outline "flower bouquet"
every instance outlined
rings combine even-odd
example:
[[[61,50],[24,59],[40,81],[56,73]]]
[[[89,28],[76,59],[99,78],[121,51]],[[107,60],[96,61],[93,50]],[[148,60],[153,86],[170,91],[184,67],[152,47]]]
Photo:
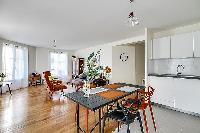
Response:
[[[4,73],[0,73],[0,84],[2,84],[4,79],[6,76]]]

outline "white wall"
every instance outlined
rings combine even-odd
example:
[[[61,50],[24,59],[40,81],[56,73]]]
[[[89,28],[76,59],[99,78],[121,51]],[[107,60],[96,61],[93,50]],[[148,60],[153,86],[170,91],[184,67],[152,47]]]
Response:
[[[135,46],[113,46],[112,63],[113,67],[112,65],[112,82],[121,82],[134,84],[136,83],[135,74]],[[128,56],[128,60],[124,62],[123,63],[120,59],[120,54],[123,54],[121,53],[126,53]]]
[[[101,49],[100,61],[100,65],[105,66],[113,67],[112,66],[112,46],[108,45],[109,46],[103,45],[99,45],[101,46],[92,47],[88,48],[75,51],[75,56],[80,57],[78,58],[83,58],[87,59],[87,58],[92,52],[96,52]]]
[[[68,76],[71,77],[72,77],[72,55],[74,55],[74,52],[72,51],[67,51],[68,59]]]
[[[0,40],[0,74],[2,71],[2,45],[1,44],[3,43],[1,39]]]
[[[47,63],[49,63],[48,59],[49,61],[49,55],[48,57],[49,53],[49,49],[45,48],[42,48],[38,47],[36,49],[36,72],[40,73],[41,75],[44,71],[49,70],[49,64]]]
[[[111,69],[113,69],[112,66],[113,68],[113,48],[111,47],[123,44],[126,44],[134,42],[141,41],[145,40],[145,36],[141,35],[143,36],[138,36],[131,38],[119,41],[113,42],[106,44],[104,44],[88,48],[77,50],[74,52],[75,56],[79,57],[80,58],[84,58],[86,59],[89,55],[91,53],[95,51],[99,51],[97,50],[101,49],[101,60],[100,62],[102,66],[107,66],[111,67]],[[114,70],[112,70],[110,79],[110,83],[115,82],[112,79],[113,71]]]

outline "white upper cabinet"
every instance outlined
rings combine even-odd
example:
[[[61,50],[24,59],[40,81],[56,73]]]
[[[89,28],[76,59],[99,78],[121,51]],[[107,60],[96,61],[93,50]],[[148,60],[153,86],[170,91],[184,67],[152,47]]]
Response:
[[[170,58],[170,37],[162,37],[164,38],[153,39],[153,59],[169,58]]]
[[[194,56],[196,57],[200,57],[200,31],[198,31],[194,33]]]
[[[184,33],[186,34],[182,34],[171,36],[171,57],[174,58],[182,58],[193,57],[193,33]]]

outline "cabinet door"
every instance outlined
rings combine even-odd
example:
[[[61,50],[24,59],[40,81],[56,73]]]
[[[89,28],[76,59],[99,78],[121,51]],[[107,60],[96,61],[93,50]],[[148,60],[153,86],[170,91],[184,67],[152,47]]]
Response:
[[[193,57],[193,33],[184,33],[186,34],[181,34],[172,36],[171,39],[171,57],[174,58],[182,58]]]
[[[200,31],[198,31],[194,33],[194,56],[196,57],[200,57]]]
[[[173,78],[159,77],[149,76],[149,85],[153,87],[155,90],[155,91],[153,95],[152,100],[153,102],[168,106],[173,107],[175,107],[175,103],[174,88],[174,80]]]
[[[170,58],[170,37],[164,37],[162,38],[154,39],[153,42],[153,59],[169,58]]]
[[[175,97],[176,101],[175,105],[177,106],[175,107],[184,111],[194,112],[195,113],[199,113],[200,115],[200,108],[199,104],[200,98],[200,80],[194,79],[174,79],[176,88],[174,94],[175,92]]]

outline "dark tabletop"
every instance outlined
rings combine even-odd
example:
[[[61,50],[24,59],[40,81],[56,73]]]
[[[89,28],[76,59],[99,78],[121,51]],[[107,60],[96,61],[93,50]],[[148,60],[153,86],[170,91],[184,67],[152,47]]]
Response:
[[[104,106],[116,101],[125,97],[132,94],[138,90],[134,90],[136,91],[130,92],[124,92],[123,95],[122,95],[111,100],[112,99],[107,99],[100,96],[101,95],[94,94],[90,94],[90,96],[88,97],[84,97],[84,93],[81,91],[65,94],[66,97],[83,106],[93,111],[94,111]],[[137,87],[139,91],[139,89],[144,89],[144,86],[134,86]],[[114,90],[117,91],[119,90]]]

